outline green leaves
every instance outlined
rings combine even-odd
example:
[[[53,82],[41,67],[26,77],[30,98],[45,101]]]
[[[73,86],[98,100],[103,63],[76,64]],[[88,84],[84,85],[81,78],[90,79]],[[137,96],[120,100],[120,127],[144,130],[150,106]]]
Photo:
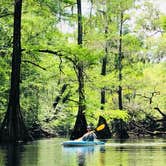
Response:
[[[164,15],[160,17],[160,23],[161,27],[165,30],[163,31],[166,31],[166,15],[165,17]]]
[[[76,44],[77,35],[76,24],[76,13],[73,8],[76,2],[75,0],[29,0],[23,2],[22,25],[22,48],[21,81],[21,106],[23,110],[27,124],[30,126],[33,122],[39,121],[46,126],[46,118],[52,119],[48,126],[56,129],[65,130],[73,125],[78,107],[78,82],[75,70],[77,65],[81,62],[84,68],[86,103],[86,116],[89,122],[97,123],[98,118],[101,114],[109,121],[116,119],[129,120],[128,110],[139,118],[144,117],[144,113],[139,110],[151,112],[154,106],[158,106],[165,110],[165,84],[166,80],[165,75],[166,72],[165,67],[166,38],[165,34],[166,26],[166,19],[164,15],[160,16],[158,12],[148,3],[143,6],[146,10],[135,17],[133,22],[133,15],[129,12],[133,7],[133,0],[107,0],[93,1],[93,5],[87,7],[93,7],[91,13],[83,18],[83,43],[81,47]],[[4,1],[0,8],[0,95],[0,120],[6,108],[9,88],[9,77],[12,42],[13,18],[12,14],[13,8],[11,1]],[[117,69],[118,61],[119,31],[120,12],[123,12],[122,57],[122,81],[118,81],[118,73]],[[62,97],[66,102],[60,102],[55,110],[51,107],[60,88],[65,82],[70,85],[68,90]],[[121,85],[123,90],[123,99],[125,111],[117,110],[118,104],[118,98],[117,94],[119,85]],[[104,106],[105,110],[100,111],[100,94],[103,87],[106,93],[106,103]],[[107,76],[100,76],[101,70],[102,58],[107,56]],[[61,30],[57,24],[62,20],[67,20],[67,24],[71,26],[72,31],[64,31],[65,24],[62,23]],[[155,96],[150,106],[148,99],[154,91],[161,93]],[[154,35],[159,32],[161,35]],[[149,64],[150,61],[155,64]],[[46,50],[43,52],[38,50]],[[138,9],[142,8],[139,5]]]

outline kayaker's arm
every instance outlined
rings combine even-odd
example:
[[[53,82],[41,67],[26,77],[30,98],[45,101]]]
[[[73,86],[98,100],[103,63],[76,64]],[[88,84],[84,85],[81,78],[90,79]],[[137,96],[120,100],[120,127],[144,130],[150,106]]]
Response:
[[[77,141],[92,141],[97,138],[96,134],[94,132],[96,131],[92,131],[85,133],[82,137],[76,140]]]
[[[77,139],[76,140],[76,141],[80,141],[84,139],[83,138],[87,137],[91,134],[93,134],[93,137],[94,139],[97,138],[97,137],[95,133],[96,131],[100,131],[104,129],[105,128],[105,124],[103,124],[97,127],[97,128],[92,131],[90,131],[85,134],[81,137]]]

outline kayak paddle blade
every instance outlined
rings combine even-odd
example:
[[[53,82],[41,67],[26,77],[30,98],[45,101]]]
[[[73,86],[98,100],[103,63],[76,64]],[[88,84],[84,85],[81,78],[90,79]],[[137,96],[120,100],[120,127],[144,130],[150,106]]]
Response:
[[[105,128],[105,124],[103,124],[99,126],[94,130],[99,131],[100,131],[104,129]]]

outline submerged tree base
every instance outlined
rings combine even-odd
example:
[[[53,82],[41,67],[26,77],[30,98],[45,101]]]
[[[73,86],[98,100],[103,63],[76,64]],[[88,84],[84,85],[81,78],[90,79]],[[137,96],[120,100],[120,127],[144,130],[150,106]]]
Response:
[[[87,123],[84,113],[78,113],[74,128],[74,129],[71,135],[70,140],[73,140],[79,138],[84,134],[86,133],[87,129]]]
[[[34,124],[29,130],[29,132],[35,140],[38,139],[45,138],[49,138],[58,136],[58,135],[49,131],[42,129],[42,127],[38,124]]]
[[[22,115],[20,109],[19,105],[15,108],[17,109],[13,109],[13,108],[9,103],[9,106],[4,119],[1,126],[0,133],[1,133],[0,138],[0,142],[8,142],[12,143],[19,142],[23,142],[32,141],[33,139],[29,132],[28,131],[24,123]]]

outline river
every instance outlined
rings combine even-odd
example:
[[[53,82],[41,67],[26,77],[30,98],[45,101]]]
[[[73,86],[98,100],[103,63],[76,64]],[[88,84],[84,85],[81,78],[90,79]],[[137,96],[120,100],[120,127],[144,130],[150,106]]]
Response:
[[[71,148],[62,146],[61,143],[67,139],[61,138],[53,138],[49,139],[45,139],[32,142],[22,145],[8,145],[0,146],[0,166],[166,166],[166,139],[129,139],[125,141],[121,141],[113,139],[107,141],[107,142],[104,146],[80,147]]]

